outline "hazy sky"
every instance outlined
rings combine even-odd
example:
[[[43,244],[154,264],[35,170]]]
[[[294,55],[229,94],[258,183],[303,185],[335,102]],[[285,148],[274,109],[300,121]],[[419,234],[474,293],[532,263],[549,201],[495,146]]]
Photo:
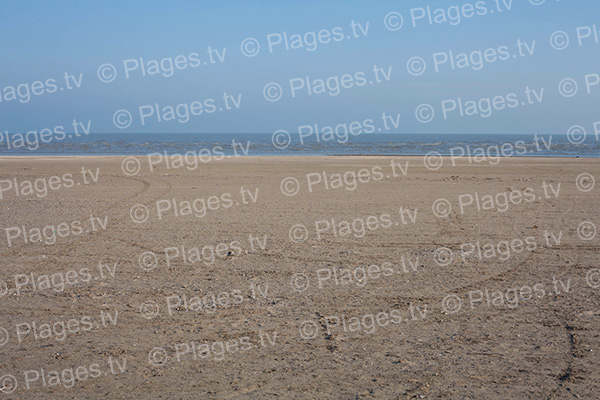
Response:
[[[0,3],[0,27],[2,58],[0,65],[0,131],[19,132],[69,124],[74,119],[91,122],[91,132],[271,132],[281,129],[293,131],[306,124],[332,125],[390,116],[389,133],[563,133],[574,124],[590,126],[600,118],[600,87],[594,74],[600,74],[600,3],[592,0],[512,0],[458,1],[213,1],[57,1],[5,0]],[[432,105],[435,115],[429,123],[418,122],[414,111],[422,104]],[[246,38],[256,39],[261,50],[251,58],[243,54],[241,45]],[[266,101],[264,87],[273,81],[282,87],[279,101]],[[421,57],[427,66],[421,75],[410,74],[406,64],[414,57]],[[245,42],[249,55],[257,49],[255,40]],[[119,109],[131,112],[131,123],[122,115],[114,115]],[[558,84],[566,78],[563,89],[572,97],[561,96]],[[278,98],[277,87],[269,87],[266,94]],[[413,59],[414,74],[419,72],[420,59]],[[128,127],[117,129],[114,120]],[[180,113],[174,118],[169,106]],[[181,69],[174,67],[177,55]]]

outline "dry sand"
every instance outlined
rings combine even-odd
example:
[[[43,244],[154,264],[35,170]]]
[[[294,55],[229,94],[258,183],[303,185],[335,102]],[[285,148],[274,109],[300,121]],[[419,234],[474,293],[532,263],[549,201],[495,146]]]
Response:
[[[30,180],[73,172],[75,185],[50,192],[44,197],[4,192],[1,207],[0,241],[2,292],[0,325],[8,334],[8,342],[1,347],[0,372],[6,398],[251,398],[354,399],[597,398],[600,391],[600,305],[598,236],[594,238],[589,224],[577,231],[583,220],[599,225],[598,187],[586,192],[578,190],[576,179],[582,172],[600,178],[600,162],[594,159],[504,158],[498,165],[461,163],[453,168],[447,158],[437,172],[425,168],[421,157],[259,157],[227,159],[199,165],[196,169],[158,167],[150,174],[147,160],[141,156],[141,172],[131,177],[122,172],[122,157],[7,157],[0,159],[0,179]],[[370,181],[327,190],[322,182],[308,191],[306,173],[342,174],[362,169],[370,171]],[[495,196],[532,196],[517,204],[480,211],[473,205],[460,212],[459,195]],[[175,201],[181,212],[184,202],[202,198],[212,206],[205,216],[175,215],[172,209],[157,219],[157,200]],[[47,226],[58,235],[55,244],[25,242],[21,235],[8,245],[6,229],[29,231]],[[461,258],[461,244],[494,244],[486,256]],[[55,273],[51,288],[15,287],[33,273],[36,281]],[[438,198],[447,198],[453,209],[448,217],[435,217],[431,206]],[[283,195],[280,184],[285,177],[297,178],[301,188],[295,196]],[[299,223],[307,227],[308,239],[298,244],[290,239],[290,229]],[[133,222],[130,209],[142,203],[150,212],[147,222]],[[98,183],[82,184],[81,167],[99,173]],[[323,227],[334,218],[338,236],[330,230],[317,237],[315,220]],[[57,225],[83,220],[81,235]],[[167,308],[167,302],[185,294],[189,304]],[[503,240],[514,244],[509,257],[501,255]],[[174,257],[168,267],[165,256],[184,250],[189,258]],[[99,273],[99,263],[115,268],[114,276]],[[391,160],[407,168],[406,175],[390,166]],[[72,383],[69,371],[79,368],[79,380]],[[518,245],[527,239],[537,247],[529,250]],[[156,253],[158,265],[150,270],[152,259],[146,252]],[[296,227],[294,239],[299,242],[305,231]],[[133,215],[143,218],[143,207],[138,206]],[[61,277],[72,282],[61,291]],[[88,269],[96,279],[84,283]],[[361,235],[361,220],[371,224]],[[497,299],[488,305],[484,291]],[[138,264],[143,253],[146,270]],[[293,179],[284,188],[293,189]],[[213,300],[217,307],[205,308]]]

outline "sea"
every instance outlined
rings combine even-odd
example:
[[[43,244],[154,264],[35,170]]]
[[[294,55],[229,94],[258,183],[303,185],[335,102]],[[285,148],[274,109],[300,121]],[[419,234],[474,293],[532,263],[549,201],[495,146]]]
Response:
[[[280,133],[276,134],[234,134],[230,133],[206,134],[177,133],[133,134],[106,133],[100,134],[54,136],[38,138],[31,137],[24,141],[23,137],[2,135],[0,139],[0,156],[144,155],[152,153],[183,154],[189,152],[208,155],[222,154],[233,156],[285,156],[302,155],[313,156],[386,155],[426,155],[432,152],[444,156],[465,154],[495,156],[572,157],[600,157],[600,141],[593,135],[489,134],[378,134],[314,136],[301,137],[297,134]]]

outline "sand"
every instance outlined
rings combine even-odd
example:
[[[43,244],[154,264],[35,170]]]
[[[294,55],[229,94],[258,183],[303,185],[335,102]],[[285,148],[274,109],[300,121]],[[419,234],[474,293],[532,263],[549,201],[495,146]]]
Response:
[[[600,177],[600,161],[593,159],[517,158],[469,163],[466,159],[453,166],[447,157],[439,170],[426,169],[422,157],[246,157],[183,165],[160,163],[151,168],[146,157],[137,157],[142,169],[134,175],[135,161],[125,160],[130,177],[122,171],[124,157],[5,157],[0,159],[1,216],[0,327],[0,382],[6,398],[246,398],[353,399],[596,398],[600,388],[600,282],[597,227],[600,204],[588,177]],[[54,184],[45,196],[41,179]]]

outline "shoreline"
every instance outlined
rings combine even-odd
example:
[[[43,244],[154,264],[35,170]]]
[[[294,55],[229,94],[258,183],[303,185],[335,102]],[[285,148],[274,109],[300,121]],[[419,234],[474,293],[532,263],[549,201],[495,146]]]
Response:
[[[383,155],[377,154],[343,154],[325,155],[317,154],[287,155],[225,155],[224,159],[255,158],[264,157],[273,158],[278,157],[282,158],[301,157],[312,158],[319,157],[323,158],[334,157],[371,158],[394,157],[424,157],[428,154],[416,155],[390,154]],[[7,159],[11,158],[24,159],[61,158],[81,158],[85,157],[92,158],[107,158],[146,157],[150,154],[127,154],[125,155],[0,155],[0,159]],[[517,159],[600,159],[600,155],[596,156],[582,155],[518,155],[514,156],[494,156],[492,157],[486,156],[486,158]],[[440,157],[450,159],[454,156],[441,154]],[[174,153],[166,155],[172,156],[181,154],[182,156],[186,153]],[[467,159],[470,157],[463,156],[454,158],[458,159]],[[471,155],[471,158],[480,157]],[[216,157],[214,156],[201,156],[204,157]]]

